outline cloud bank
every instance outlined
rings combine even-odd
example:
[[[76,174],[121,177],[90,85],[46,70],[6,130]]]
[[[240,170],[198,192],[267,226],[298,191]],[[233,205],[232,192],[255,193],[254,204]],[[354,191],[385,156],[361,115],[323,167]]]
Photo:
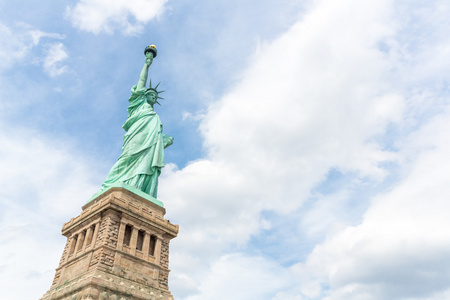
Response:
[[[220,100],[210,106],[201,124],[207,158],[193,162],[183,169],[168,168],[161,183],[162,196],[171,215],[181,227],[180,237],[173,242],[172,275],[179,291],[178,298],[191,300],[211,299],[211,292],[204,286],[217,281],[232,286],[235,278],[243,285],[237,286],[232,299],[247,299],[249,290],[257,293],[256,281],[233,269],[234,264],[241,264],[241,253],[247,251],[256,236],[270,233],[292,239],[297,235],[315,239],[316,245],[305,261],[290,266],[272,255],[262,255],[264,263],[252,264],[252,272],[272,275],[265,282],[275,282],[279,274],[291,274],[290,284],[268,286],[263,296],[254,299],[369,299],[404,299],[428,297],[439,291],[445,291],[447,285],[436,279],[449,277],[444,267],[435,270],[436,263],[446,261],[444,256],[449,240],[445,217],[448,180],[440,175],[446,174],[445,157],[448,144],[439,142],[449,138],[435,132],[445,131],[445,118],[429,108],[443,101],[447,93],[423,84],[432,80],[441,81],[446,69],[422,59],[429,55],[445,55],[441,47],[447,43],[443,35],[421,36],[427,40],[423,48],[408,48],[420,34],[406,29],[413,22],[422,22],[431,28],[439,25],[430,21],[425,7],[416,6],[406,7],[403,2],[318,1],[282,36],[262,46],[240,82]],[[334,191],[327,184],[333,171],[340,176],[346,176],[347,182]],[[407,277],[406,282],[422,282],[426,287],[408,290],[403,280]],[[282,230],[277,224],[281,218],[298,219]],[[265,272],[265,264],[275,264],[281,272]],[[230,269],[217,271],[217,263],[226,260]],[[387,179],[399,181],[389,191],[385,190]],[[440,14],[448,10],[448,5],[437,1],[433,4],[441,7]],[[230,299],[231,294],[216,294],[214,299]],[[405,16],[410,10],[416,12],[415,20]],[[221,278],[225,272],[233,273],[233,278]],[[346,210],[354,211],[355,216],[349,219]],[[369,207],[363,216],[359,207]],[[421,147],[432,148],[428,154]],[[285,239],[279,247],[290,244]],[[423,88],[419,93],[411,87]],[[358,200],[365,189],[367,195]],[[435,174],[437,166],[443,171]]]
[[[54,269],[58,264],[66,239],[60,235],[61,225],[80,212],[80,208],[98,187],[91,183],[96,176],[88,166],[93,163],[74,153],[70,146],[61,141],[57,141],[35,131],[10,127],[4,124],[0,124],[0,140],[2,144],[0,151],[0,180],[2,184],[0,195],[0,280],[8,283],[8,289],[4,289],[3,299],[32,299],[32,292],[42,295],[46,290],[54,275]],[[27,282],[27,289],[23,288],[23,282]]]

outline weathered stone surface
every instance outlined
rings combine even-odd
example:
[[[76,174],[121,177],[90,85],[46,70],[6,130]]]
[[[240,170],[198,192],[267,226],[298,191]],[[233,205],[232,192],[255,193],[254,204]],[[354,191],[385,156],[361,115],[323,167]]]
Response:
[[[168,286],[169,241],[178,234],[178,226],[164,219],[165,209],[123,188],[113,188],[85,205],[81,214],[64,225],[62,231],[67,238],[67,242],[65,247],[50,290],[40,300],[99,299],[113,300],[150,299],[173,299]]]

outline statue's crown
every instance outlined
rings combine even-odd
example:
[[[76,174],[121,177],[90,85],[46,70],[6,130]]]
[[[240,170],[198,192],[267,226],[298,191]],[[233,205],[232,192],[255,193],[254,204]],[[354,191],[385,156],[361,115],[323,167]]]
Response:
[[[163,91],[158,91],[157,89],[160,84],[159,82],[155,87],[152,87],[152,84],[150,79],[150,87],[146,89],[146,93],[151,92],[155,93],[156,95],[155,103],[160,104],[158,105],[162,105],[156,100],[159,99],[163,99],[164,101],[164,98],[160,97],[159,94],[165,92]]]

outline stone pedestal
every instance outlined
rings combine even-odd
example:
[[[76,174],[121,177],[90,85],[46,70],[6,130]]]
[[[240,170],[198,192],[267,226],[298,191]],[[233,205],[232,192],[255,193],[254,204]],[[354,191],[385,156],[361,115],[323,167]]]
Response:
[[[164,219],[165,212],[164,208],[122,187],[113,187],[85,205],[81,214],[65,224],[62,229],[62,234],[68,238],[51,288],[40,300],[114,300],[173,299],[168,286],[168,274],[169,241],[177,236],[178,226]]]

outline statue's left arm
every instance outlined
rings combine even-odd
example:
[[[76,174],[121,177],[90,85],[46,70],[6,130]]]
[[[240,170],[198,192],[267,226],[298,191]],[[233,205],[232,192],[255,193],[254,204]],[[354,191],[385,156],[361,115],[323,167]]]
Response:
[[[166,148],[173,144],[173,142],[174,138],[163,133],[162,134],[164,148]]]

